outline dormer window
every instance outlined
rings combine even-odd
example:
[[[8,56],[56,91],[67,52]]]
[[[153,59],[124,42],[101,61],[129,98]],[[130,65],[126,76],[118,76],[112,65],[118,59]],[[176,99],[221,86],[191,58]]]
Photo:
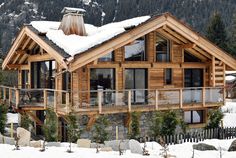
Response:
[[[145,61],[145,37],[142,37],[134,41],[130,44],[126,46],[125,47],[125,61]]]
[[[170,62],[170,41],[164,38],[158,34],[156,36],[156,61],[159,62]]]

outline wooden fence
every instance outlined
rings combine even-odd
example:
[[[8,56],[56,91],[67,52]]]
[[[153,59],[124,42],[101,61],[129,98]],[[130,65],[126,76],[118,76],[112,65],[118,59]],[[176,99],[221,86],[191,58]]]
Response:
[[[175,144],[181,144],[185,142],[196,142],[202,141],[206,139],[227,139],[236,138],[236,127],[232,128],[223,128],[207,129],[200,131],[193,132],[189,132],[185,134],[181,134],[167,135],[162,137],[163,141],[168,145]],[[159,138],[153,138],[147,137],[146,140],[151,141],[160,141]],[[142,143],[142,140],[141,141]]]

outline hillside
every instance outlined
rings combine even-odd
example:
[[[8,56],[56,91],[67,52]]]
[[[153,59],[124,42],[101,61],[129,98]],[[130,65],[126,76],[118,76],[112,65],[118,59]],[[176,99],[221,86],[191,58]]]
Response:
[[[87,11],[85,17],[85,22],[93,24],[98,26],[104,24],[114,21],[117,21],[138,16],[156,13],[170,12],[181,20],[186,22],[198,31],[204,34],[206,25],[212,13],[216,11],[220,12],[227,27],[227,31],[230,32],[232,21],[232,17],[236,8],[236,0],[174,0],[118,0],[46,0],[0,0],[0,46],[4,55],[6,53],[13,39],[24,23],[28,23],[33,20],[46,20],[59,21],[62,17],[61,11],[64,6],[77,7],[83,8]]]

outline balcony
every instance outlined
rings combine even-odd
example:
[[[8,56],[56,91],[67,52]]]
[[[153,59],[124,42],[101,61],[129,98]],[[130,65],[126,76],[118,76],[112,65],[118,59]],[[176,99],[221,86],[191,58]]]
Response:
[[[44,110],[47,108],[53,108],[57,113],[65,115],[72,111],[79,114],[104,114],[123,113],[137,111],[142,111],[140,112],[149,111],[161,110],[176,109],[181,109],[185,110],[208,107],[215,107],[220,106],[224,104],[224,88],[220,87],[201,87],[183,88],[161,89],[152,90],[148,89],[116,90],[103,90],[87,91],[73,92],[73,100],[72,98],[70,93],[66,91],[49,89],[21,89],[3,86],[0,86],[0,100],[12,106],[16,109],[29,110]],[[74,105],[72,107],[72,100]]]

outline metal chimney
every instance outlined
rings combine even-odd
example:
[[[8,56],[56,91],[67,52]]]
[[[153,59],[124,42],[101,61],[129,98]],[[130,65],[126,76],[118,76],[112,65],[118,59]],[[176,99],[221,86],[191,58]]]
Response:
[[[65,14],[64,15],[63,17],[60,25],[59,28],[60,29],[64,32],[65,35],[69,35],[74,34],[82,36],[86,36],[86,32],[84,23],[83,16],[86,11],[84,9],[76,8],[64,7],[64,8],[61,13]]]

